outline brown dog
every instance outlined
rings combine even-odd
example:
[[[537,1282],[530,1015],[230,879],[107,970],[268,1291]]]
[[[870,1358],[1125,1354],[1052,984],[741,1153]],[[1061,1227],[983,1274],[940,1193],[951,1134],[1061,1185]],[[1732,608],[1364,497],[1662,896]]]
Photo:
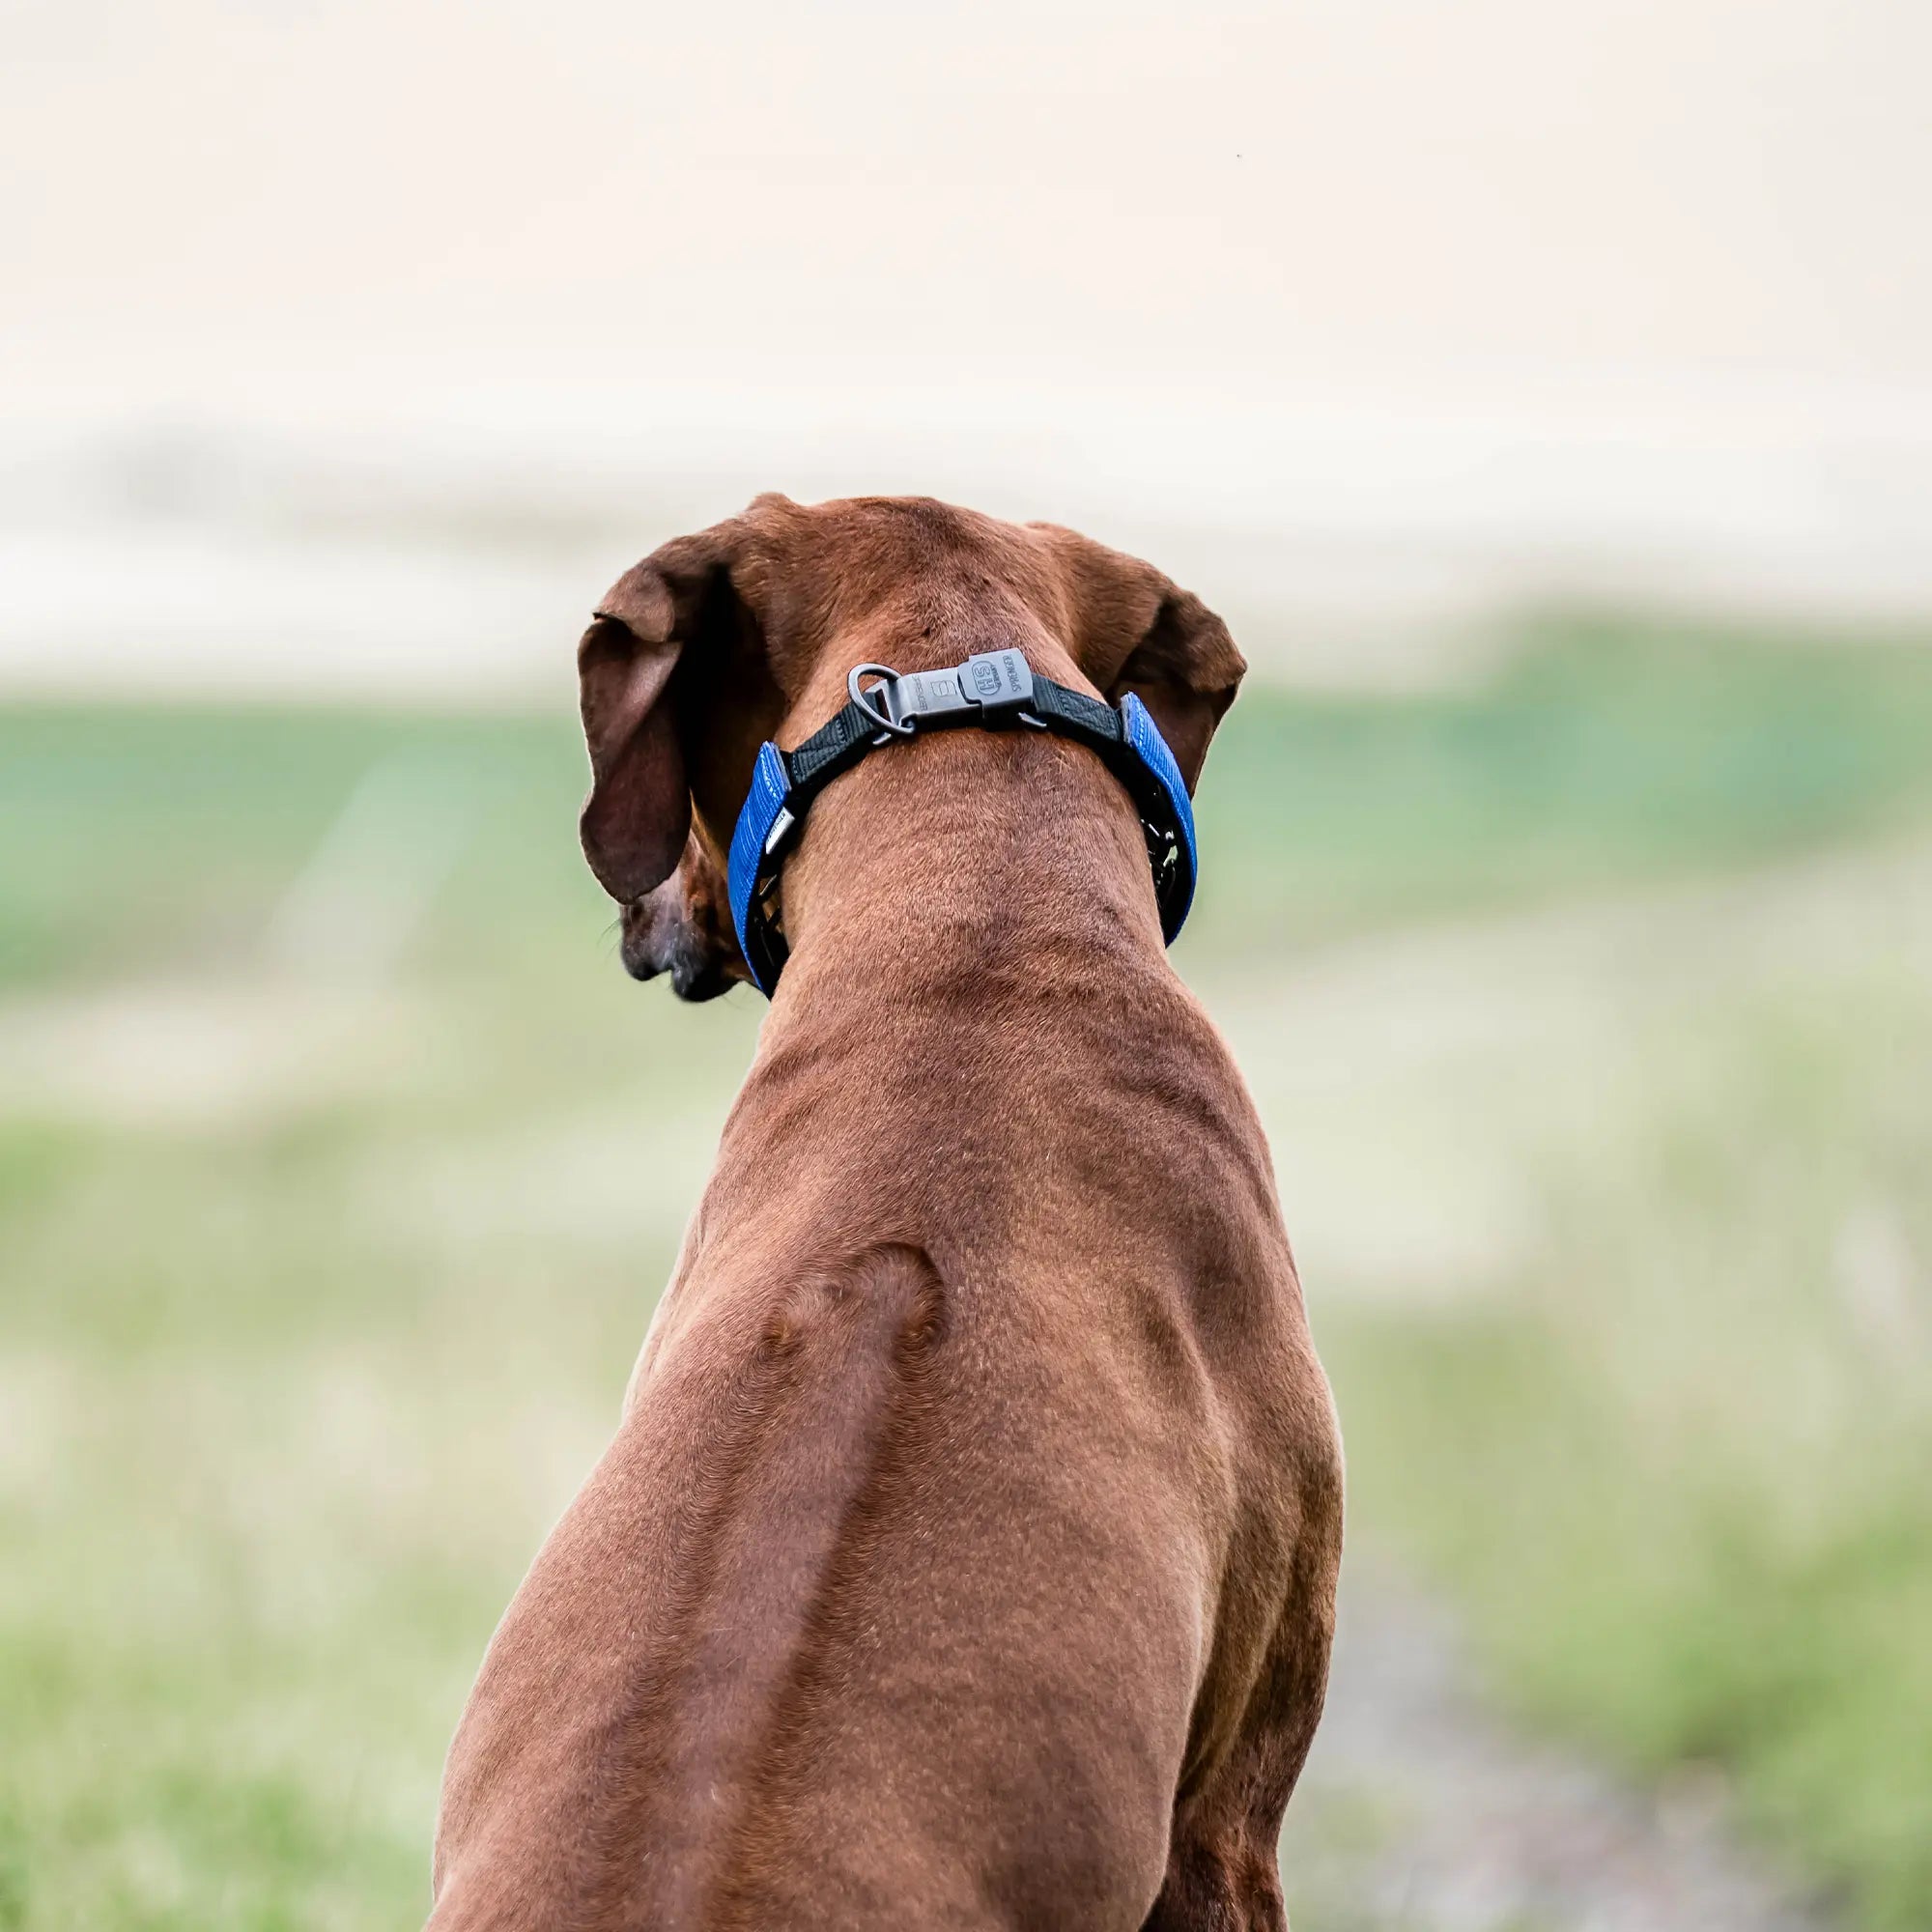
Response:
[[[1323,1702],[1342,1527],[1340,1442],[1280,1217],[1264,1136],[1222,1041],[1168,965],[1135,808],[1094,752],[1046,733],[958,729],[875,753],[824,791],[781,883],[790,960],[634,1378],[616,1438],[545,1546],[494,1638],[448,1759],[435,1861],[434,1932],[917,1928],[1264,1928],[1284,1925],[1275,1838]],[[1138,692],[1192,784],[1245,667],[1219,619],[1151,568],[1053,526],[1013,526],[918,498],[801,505],[767,496],[735,520],[666,545],[618,582],[582,643],[582,710],[595,781],[582,828],[592,869],[624,907],[626,965],[701,999],[747,976],[725,907],[724,850],[762,739],[792,747],[839,710],[856,663],[917,671],[1016,646],[1038,673],[1113,699]]]

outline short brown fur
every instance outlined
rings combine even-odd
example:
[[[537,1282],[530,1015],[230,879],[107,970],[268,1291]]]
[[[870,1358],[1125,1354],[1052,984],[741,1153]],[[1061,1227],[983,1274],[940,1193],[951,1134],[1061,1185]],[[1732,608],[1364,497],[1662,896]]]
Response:
[[[1341,1452],[1255,1113],[1219,1037],[1167,963],[1133,808],[1093,753],[1052,736],[970,730],[929,736],[868,759],[821,797],[782,886],[791,958],[636,1372],[615,1439],[540,1553],[495,1636],[449,1755],[436,1846],[434,1932],[706,1932],[780,1928],[1218,1932],[1285,1926],[1274,1844],[1324,1695],[1342,1523]],[[803,506],[763,497],[739,518],[663,547],[613,587],[579,654],[595,783],[582,829],[593,869],[623,904],[626,964],[701,998],[745,976],[724,906],[723,856],[760,739],[794,745],[837,711],[855,662],[921,669],[1015,644],[1041,673],[1112,698],[1139,690],[1192,782],[1245,667],[1217,618],[1150,567],[1051,526],[1013,526],[919,498]]]

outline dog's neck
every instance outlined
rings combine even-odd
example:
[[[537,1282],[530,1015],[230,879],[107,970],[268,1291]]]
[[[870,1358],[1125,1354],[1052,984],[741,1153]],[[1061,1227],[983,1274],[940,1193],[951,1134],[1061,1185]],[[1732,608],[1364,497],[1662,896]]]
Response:
[[[872,757],[830,788],[816,807],[783,884],[783,919],[792,952],[777,1004],[797,1011],[827,983],[883,998],[953,1003],[961,987],[1065,998],[1107,980],[1168,971],[1137,813],[1122,787],[1090,751],[1038,733],[970,730],[927,737]]]

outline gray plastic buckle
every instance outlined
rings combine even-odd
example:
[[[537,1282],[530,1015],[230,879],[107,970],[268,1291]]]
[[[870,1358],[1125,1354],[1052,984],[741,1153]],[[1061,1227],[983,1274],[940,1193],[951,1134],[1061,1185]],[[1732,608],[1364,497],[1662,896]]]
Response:
[[[971,713],[1004,711],[1026,705],[1033,696],[1033,675],[1024,656],[1018,649],[976,654],[962,666],[898,675],[882,695],[895,726],[922,722],[952,722]]]

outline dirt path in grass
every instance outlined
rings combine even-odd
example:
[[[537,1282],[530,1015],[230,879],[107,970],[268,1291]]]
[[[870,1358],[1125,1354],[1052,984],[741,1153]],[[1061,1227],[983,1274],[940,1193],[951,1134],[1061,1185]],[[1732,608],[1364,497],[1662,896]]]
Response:
[[[1716,1770],[1683,1775],[1652,1799],[1629,1790],[1579,1754],[1529,1740],[1495,1715],[1464,1664],[1446,1618],[1390,1573],[1366,1562],[1350,1568],[1327,1711],[1283,1836],[1283,1865],[1292,1916],[1302,1932],[1820,1932],[1829,1923],[1771,1870],[1764,1853],[1740,1847],[1725,1826],[1725,1785]]]

